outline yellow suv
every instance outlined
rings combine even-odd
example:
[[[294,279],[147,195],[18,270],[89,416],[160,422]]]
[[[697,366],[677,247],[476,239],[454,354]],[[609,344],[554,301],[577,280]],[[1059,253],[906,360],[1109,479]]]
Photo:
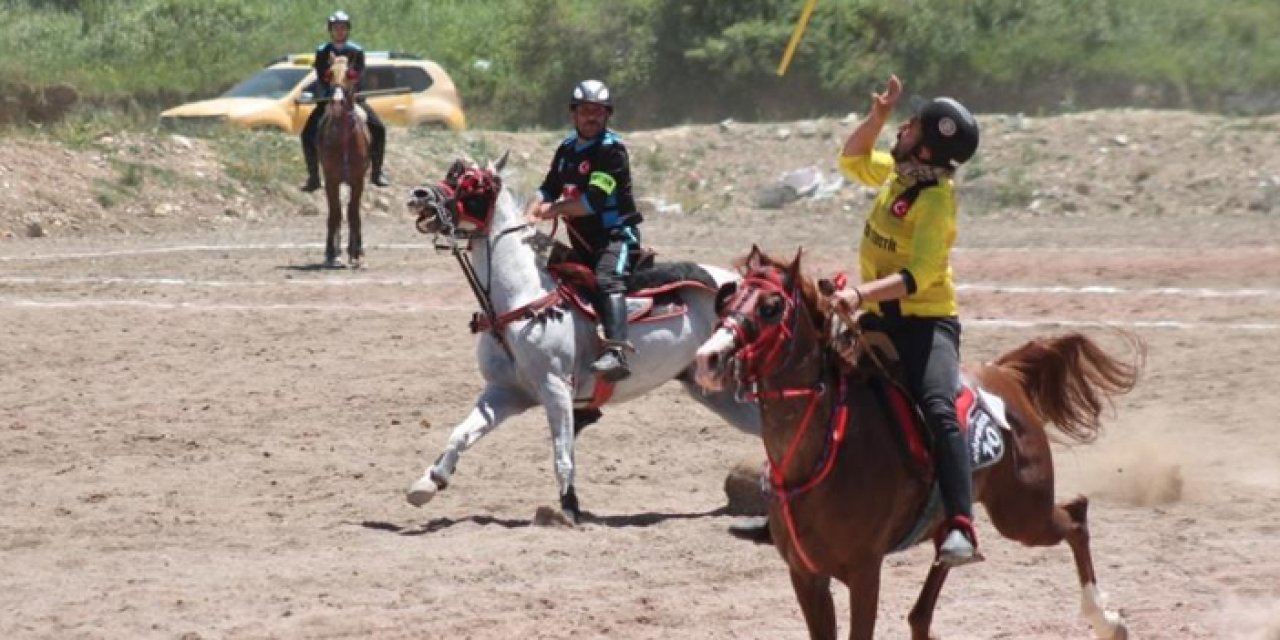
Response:
[[[217,98],[185,104],[161,113],[161,126],[185,130],[200,129],[225,123],[250,129],[277,129],[290,133],[299,133],[315,106],[308,91],[314,80],[313,54],[295,54],[281,57],[253,76],[239,83]],[[456,131],[466,128],[465,118],[455,86],[448,74],[437,63],[413,55],[396,52],[366,52],[366,67],[361,84],[368,103],[388,125],[413,126],[436,126]]]

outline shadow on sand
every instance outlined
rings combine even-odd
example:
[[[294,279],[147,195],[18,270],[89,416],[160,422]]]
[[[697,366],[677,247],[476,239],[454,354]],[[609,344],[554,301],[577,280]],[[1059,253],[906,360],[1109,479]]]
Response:
[[[556,523],[545,521],[540,513],[551,510],[545,507],[539,509],[539,514],[533,518],[501,518],[483,515],[475,515],[458,518],[435,518],[419,525],[405,526],[387,522],[375,521],[365,521],[359,524],[365,528],[408,536],[424,535],[447,529],[456,525],[469,523],[484,526],[496,526],[510,529],[534,526],[564,526]],[[730,515],[727,505],[705,512],[673,513],[660,513],[650,512],[634,514],[608,515],[597,515],[587,511],[582,511],[579,526],[588,525],[595,525],[613,528],[648,527],[668,521],[692,519]]]

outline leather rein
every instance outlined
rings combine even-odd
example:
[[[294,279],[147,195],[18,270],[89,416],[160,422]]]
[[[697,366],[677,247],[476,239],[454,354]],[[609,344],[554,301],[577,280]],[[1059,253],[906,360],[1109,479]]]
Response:
[[[811,386],[762,389],[763,381],[769,373],[779,368],[786,369],[796,353],[794,338],[801,314],[798,310],[796,286],[784,287],[773,279],[759,276],[749,276],[743,279],[742,286],[754,288],[752,296],[758,299],[760,292],[780,294],[785,305],[781,321],[766,328],[752,342],[746,343],[745,334],[753,321],[736,311],[725,319],[725,326],[733,332],[737,341],[747,344],[737,353],[741,384],[749,390],[742,395],[745,400],[758,402],[806,400],[805,411],[780,461],[766,448],[769,479],[773,494],[780,502],[783,518],[797,555],[808,572],[817,573],[817,566],[802,544],[795,522],[792,503],[798,497],[812,490],[825,481],[833,469],[847,429],[848,405],[842,400],[846,397],[847,379],[841,375],[836,397],[836,410],[832,412],[825,433],[823,453],[817,459],[809,476],[803,481],[788,485],[784,471],[791,466],[808,434],[818,407],[828,388],[821,380]],[[780,364],[773,364],[786,353]],[[791,347],[783,351],[784,344]]]

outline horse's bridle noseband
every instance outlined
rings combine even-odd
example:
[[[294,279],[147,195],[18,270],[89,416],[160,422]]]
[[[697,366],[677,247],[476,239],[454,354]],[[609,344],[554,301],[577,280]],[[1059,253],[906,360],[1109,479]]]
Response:
[[[452,241],[443,245],[437,241],[437,248],[449,248],[459,241],[468,242],[488,235],[493,213],[502,187],[501,178],[491,171],[457,162],[452,166],[443,182],[414,189],[409,204],[421,212],[415,226],[420,232],[430,233],[426,226],[431,219],[430,210],[440,227],[435,233]],[[528,225],[520,225],[511,229],[504,229],[501,235]]]
[[[749,275],[742,280],[737,291],[724,303],[728,311],[722,314],[721,326],[732,332],[737,350],[733,356],[742,386],[755,386],[773,368],[784,347],[795,334],[795,325],[799,317],[796,312],[795,287],[784,282],[784,277],[778,270],[771,270],[768,275]],[[777,318],[762,318],[760,297],[776,293],[783,304]]]

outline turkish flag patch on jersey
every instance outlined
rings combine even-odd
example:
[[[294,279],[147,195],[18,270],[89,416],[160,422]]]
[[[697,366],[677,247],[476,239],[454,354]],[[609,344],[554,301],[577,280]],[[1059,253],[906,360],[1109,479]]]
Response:
[[[578,170],[581,175],[588,175],[590,172],[591,166],[589,161],[584,160],[578,165]]]
[[[890,210],[893,216],[900,218],[904,218],[910,210],[912,203],[905,198],[899,198],[892,203]]]

